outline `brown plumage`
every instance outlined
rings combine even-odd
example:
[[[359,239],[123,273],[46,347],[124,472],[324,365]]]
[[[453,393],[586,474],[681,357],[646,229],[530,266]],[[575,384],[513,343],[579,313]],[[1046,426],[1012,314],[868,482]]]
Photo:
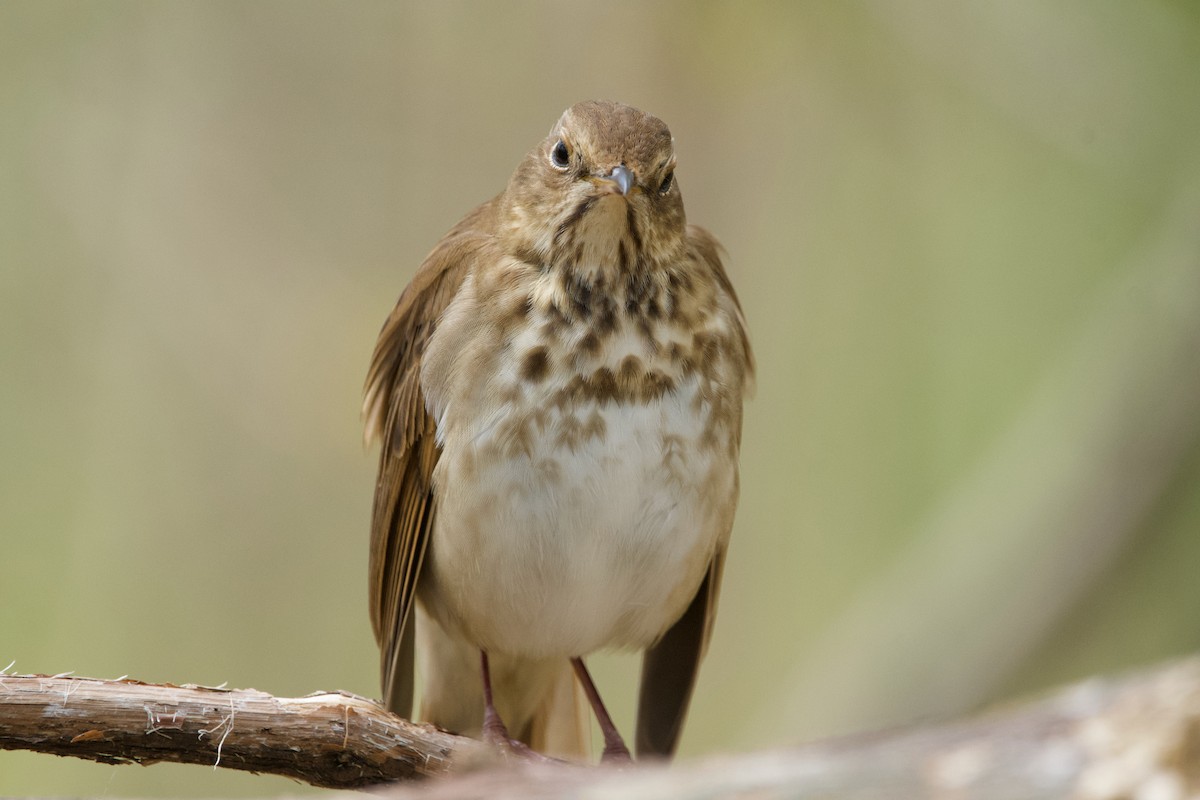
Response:
[[[558,752],[580,751],[585,729],[572,664],[585,681],[581,658],[601,646],[645,649],[638,715],[638,753],[667,756],[673,753],[711,627],[736,500],[742,402],[752,380],[753,362],[744,322],[714,236],[685,222],[671,133],[660,120],[624,105],[592,101],[568,108],[547,138],[524,158],[503,193],[474,210],[444,237],[425,260],[383,327],[367,379],[364,407],[367,438],[382,440],[371,536],[370,597],[387,705],[401,715],[411,715],[414,650],[420,650],[425,682],[422,719],[504,743],[503,717],[518,740]],[[497,711],[486,719],[479,651],[486,652]],[[620,754],[615,731],[601,719],[609,755]]]

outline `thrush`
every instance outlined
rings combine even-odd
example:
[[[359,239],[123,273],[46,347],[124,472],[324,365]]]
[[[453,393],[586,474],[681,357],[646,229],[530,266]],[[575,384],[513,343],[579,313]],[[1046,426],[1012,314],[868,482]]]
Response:
[[[365,388],[366,437],[382,441],[373,512],[369,577],[371,619],[380,648],[384,701],[395,714],[412,715],[415,653],[424,679],[420,717],[443,728],[519,749],[578,754],[586,745],[586,698],[597,715],[608,760],[630,756],[588,674],[582,657],[608,647],[644,650],[637,716],[637,753],[669,757],[674,752],[711,630],[737,497],[743,399],[753,379],[754,363],[742,313],[713,235],[686,222],[672,135],[661,119],[613,102],[584,102],[567,109],[544,140],[523,158],[503,192],[470,212],[439,241],[404,290],[379,335]]]

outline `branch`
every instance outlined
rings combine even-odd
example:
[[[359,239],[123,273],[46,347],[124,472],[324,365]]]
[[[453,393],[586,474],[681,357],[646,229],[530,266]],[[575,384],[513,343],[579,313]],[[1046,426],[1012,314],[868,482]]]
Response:
[[[61,677],[0,675],[0,749],[27,749],[112,763],[175,761],[279,774],[327,788],[360,788],[381,782],[443,775],[471,762],[478,768],[413,789],[393,789],[394,798],[551,798],[579,796],[710,798],[752,795],[819,798],[922,798],[934,796],[973,800],[1066,798],[1186,797],[1200,794],[1200,656],[1115,679],[1092,679],[1049,696],[968,720],[822,742],[777,751],[716,757],[675,767],[647,764],[631,770],[585,769],[570,765],[508,765],[497,762],[480,743],[400,720],[364,698],[342,693],[325,693],[297,699],[276,698],[254,690],[233,690]]]
[[[360,788],[383,782],[444,774],[456,760],[484,750],[478,742],[405,721],[367,699],[347,693],[320,693],[301,698],[278,698],[260,691],[152,684],[129,680],[101,680],[62,676],[0,675],[0,749],[23,749],[114,764],[170,761],[276,774],[325,788]]]
[[[1045,697],[964,721],[850,737],[767,752],[715,757],[676,766],[643,766],[630,771],[532,768],[510,773],[483,772],[398,790],[388,800],[484,800],[601,797],[669,798],[683,800],[742,797],[787,797],[802,800],[913,800],[931,798],[962,800],[1042,800],[1076,798],[1083,800],[1127,800],[1131,798],[1194,798],[1200,795],[1200,658],[1193,658],[1116,679],[1093,679]]]

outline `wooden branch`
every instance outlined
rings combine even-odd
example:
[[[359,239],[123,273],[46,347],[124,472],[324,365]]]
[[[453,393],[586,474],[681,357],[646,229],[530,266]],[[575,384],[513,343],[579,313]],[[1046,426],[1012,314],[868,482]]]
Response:
[[[457,759],[487,753],[480,743],[403,720],[362,697],[346,693],[320,693],[301,698],[279,698],[254,690],[150,684],[132,680],[97,680],[70,676],[0,675],[0,749],[24,749],[115,764],[171,761],[277,774],[326,788],[359,788],[390,781],[444,774]]]
[[[1092,679],[1046,697],[964,721],[850,737],[768,752],[715,757],[673,766],[643,766],[629,771],[560,769],[537,766],[510,773],[483,772],[396,790],[388,795],[395,800],[463,800],[508,798],[625,797],[694,800],[733,797],[784,797],[814,800],[927,800],[1044,800],[1071,798],[1081,800],[1181,799],[1200,797],[1200,657],[1112,680]]]
[[[112,763],[174,761],[280,774],[327,788],[359,788],[381,782],[444,775],[471,763],[473,768],[416,789],[394,788],[389,793],[395,798],[551,798],[579,796],[710,798],[753,795],[810,798],[909,798],[952,797],[956,800],[1180,798],[1200,795],[1200,656],[1116,679],[1088,681],[1043,698],[963,721],[852,737],[769,752],[717,757],[674,766],[646,765],[626,770],[504,763],[479,743],[401,720],[363,698],[340,692],[295,699],[276,698],[254,690],[230,690],[63,677],[0,675],[0,749],[27,749]]]

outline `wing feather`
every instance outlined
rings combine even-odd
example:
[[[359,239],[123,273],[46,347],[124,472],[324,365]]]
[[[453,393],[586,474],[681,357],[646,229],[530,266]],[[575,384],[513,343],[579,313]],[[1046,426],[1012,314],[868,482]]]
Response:
[[[372,625],[380,650],[383,693],[387,708],[405,717],[411,716],[413,677],[413,637],[411,611],[423,560],[437,509],[432,477],[439,453],[435,420],[428,414],[421,379],[421,360],[439,319],[469,273],[480,250],[491,240],[489,225],[494,222],[493,202],[476,209],[447,234],[421,265],[383,326],[370,366],[364,394],[365,439],[368,444],[377,438],[381,444],[379,471],[375,492],[370,545],[369,594]]]
[[[654,757],[669,758],[674,754],[695,684],[700,663],[703,658],[711,631],[724,557],[723,549],[715,555],[707,573],[688,608],[659,641],[644,653],[637,716],[636,745],[638,757]]]

